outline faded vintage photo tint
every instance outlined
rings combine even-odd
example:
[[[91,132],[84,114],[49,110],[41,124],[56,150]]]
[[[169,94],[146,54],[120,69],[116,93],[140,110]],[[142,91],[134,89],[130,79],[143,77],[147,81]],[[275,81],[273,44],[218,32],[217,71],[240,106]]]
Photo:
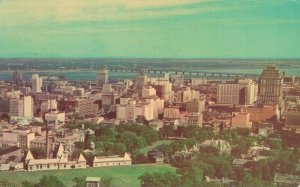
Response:
[[[300,0],[25,0],[0,0],[0,187],[296,187],[300,186]]]

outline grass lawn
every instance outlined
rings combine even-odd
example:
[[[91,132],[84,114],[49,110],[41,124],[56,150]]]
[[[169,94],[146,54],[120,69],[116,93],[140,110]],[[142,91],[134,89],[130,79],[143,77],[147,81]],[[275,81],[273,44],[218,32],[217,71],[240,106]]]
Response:
[[[166,144],[168,145],[169,144],[174,140],[159,140],[161,141],[157,141],[151,145],[139,150],[139,152],[144,154],[146,157],[148,152],[149,151],[161,145]]]
[[[107,176],[111,176],[113,180],[113,186],[118,187],[135,187],[140,186],[140,182],[137,177],[149,172],[149,173],[156,172],[162,172],[171,171],[175,172],[175,168],[169,166],[164,164],[144,164],[142,165],[122,166],[112,167],[90,168],[85,169],[63,170],[42,171],[34,172],[18,172],[4,171],[0,171],[0,180],[7,179],[11,182],[13,182],[19,185],[22,183],[20,182],[27,180],[32,182],[36,182],[44,175],[53,175],[58,177],[63,183],[69,187],[72,187],[73,184],[72,179],[76,177],[86,176],[95,177]]]

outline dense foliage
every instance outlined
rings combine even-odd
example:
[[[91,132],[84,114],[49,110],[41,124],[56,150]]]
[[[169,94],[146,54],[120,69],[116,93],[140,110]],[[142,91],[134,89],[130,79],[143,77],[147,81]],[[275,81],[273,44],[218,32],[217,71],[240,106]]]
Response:
[[[22,183],[22,187],[59,187],[57,186],[62,187],[67,187],[55,176],[46,176],[44,175],[39,181],[38,183],[33,183],[29,181],[25,181]]]

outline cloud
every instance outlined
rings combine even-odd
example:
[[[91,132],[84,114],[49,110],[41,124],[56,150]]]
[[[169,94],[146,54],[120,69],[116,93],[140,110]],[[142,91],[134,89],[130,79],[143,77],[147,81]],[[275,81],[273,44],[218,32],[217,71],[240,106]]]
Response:
[[[249,1],[247,0],[50,0],[0,0],[0,26],[2,29],[29,27],[56,27],[55,30],[59,27],[65,27],[70,26],[71,28],[75,27],[90,26],[88,30],[92,30],[94,26],[88,24],[103,23],[111,23],[123,21],[134,21],[150,19],[157,19],[167,17],[209,13],[217,14],[222,11],[226,11],[234,13],[235,11],[250,8],[248,7],[269,6],[278,3],[286,2],[286,0],[274,0],[270,1],[254,0]],[[240,18],[234,18],[239,22],[240,22]],[[211,21],[209,18],[207,21]]]
[[[42,22],[54,23],[74,21],[78,20],[87,21],[99,21],[122,20],[128,20],[145,19],[163,17],[167,16],[191,14],[199,12],[216,11],[219,7],[211,7],[206,5],[219,0],[50,0],[52,1],[44,0],[2,0],[0,3],[0,21],[2,26],[14,26],[33,23]],[[192,7],[196,5],[196,9]],[[202,7],[198,5],[203,5]]]

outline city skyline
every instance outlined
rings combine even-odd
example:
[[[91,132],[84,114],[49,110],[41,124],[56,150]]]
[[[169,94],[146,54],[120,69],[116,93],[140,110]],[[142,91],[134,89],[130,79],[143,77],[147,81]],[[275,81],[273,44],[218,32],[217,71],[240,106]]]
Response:
[[[114,1],[73,1],[67,0],[56,2],[19,1],[12,1],[2,0],[0,4],[1,39],[0,50],[0,58],[28,57],[41,58],[65,58],[69,57],[80,58],[96,57],[147,58],[272,58],[300,58],[298,51],[300,44],[299,32],[300,28],[300,2],[295,0],[239,1],[209,0],[141,1],[134,0]]]

